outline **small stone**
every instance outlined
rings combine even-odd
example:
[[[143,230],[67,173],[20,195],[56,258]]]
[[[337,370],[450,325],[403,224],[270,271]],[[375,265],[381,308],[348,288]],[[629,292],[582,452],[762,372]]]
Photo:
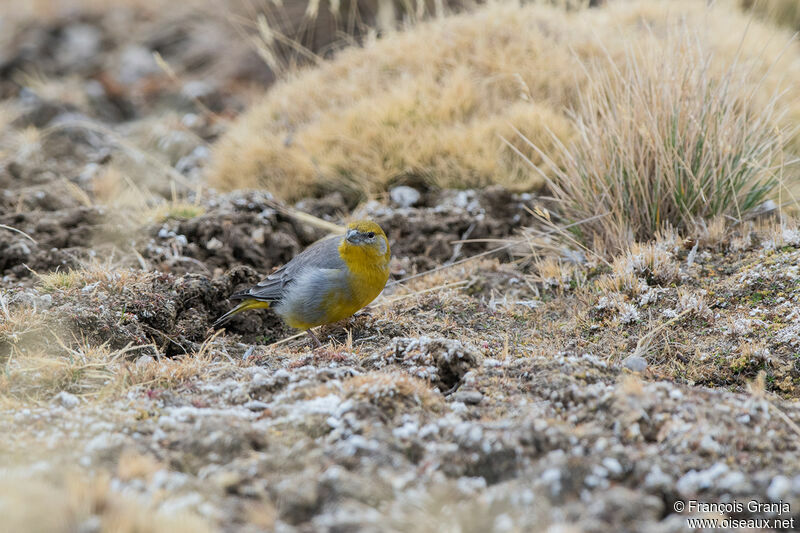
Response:
[[[12,258],[18,261],[25,260],[30,256],[31,250],[29,246],[24,242],[18,241],[6,247],[3,254],[7,257]]]
[[[79,404],[80,402],[79,398],[74,395],[70,393],[65,391],[61,391],[54,397],[53,401],[68,409],[71,409]]]
[[[266,410],[270,405],[265,402],[256,400],[252,400],[244,404],[244,407],[249,410],[257,412],[258,411],[262,411]]]
[[[251,238],[255,243],[260,244],[264,244],[265,240],[265,231],[263,227],[257,227],[251,234]]]
[[[616,476],[620,476],[623,472],[623,467],[616,458],[610,457],[605,457],[602,462],[603,467],[611,474],[616,477]]]
[[[723,449],[721,445],[714,440],[712,436],[708,434],[704,435],[699,444],[700,449],[705,452],[712,455],[718,454],[722,453]]]
[[[718,490],[727,491],[743,492],[748,489],[748,485],[747,477],[742,472],[736,471],[731,471],[720,477],[715,483]]]
[[[623,367],[624,367],[633,372],[644,372],[648,366],[648,362],[644,358],[636,356],[628,356],[623,362]]]
[[[97,515],[92,515],[84,520],[78,527],[78,533],[93,533],[98,532],[102,530],[102,522],[101,518]]]
[[[44,295],[39,296],[38,302],[38,306],[43,309],[48,309],[52,304],[52,295],[48,294],[44,294]]]
[[[767,496],[771,501],[775,502],[786,499],[792,488],[792,482],[787,476],[779,475],[773,478],[767,490]]]
[[[149,355],[143,355],[136,359],[134,364],[138,368],[143,368],[149,365],[155,361],[153,357]]]
[[[483,398],[483,394],[478,391],[472,390],[467,390],[463,391],[457,391],[452,395],[453,401],[462,402],[468,405],[476,405],[480,403]]]
[[[650,470],[646,476],[644,482],[644,486],[649,489],[663,489],[670,486],[673,482],[672,477],[663,472],[657,463]]]
[[[730,469],[725,463],[718,462],[707,469],[701,471],[691,470],[682,476],[677,482],[675,486],[678,492],[683,496],[694,494],[702,490],[707,490],[715,484],[716,480],[729,473]]]
[[[400,207],[406,208],[411,207],[417,204],[421,197],[420,192],[413,188],[408,186],[398,186],[390,189],[390,198],[393,203]]]
[[[120,52],[118,63],[120,65],[117,77],[122,84],[132,84],[147,76],[159,73],[160,69],[153,56],[153,53],[148,49],[139,45],[128,45]]]
[[[102,35],[100,30],[92,25],[80,23],[67,26],[63,31],[61,41],[57,47],[55,54],[57,59],[62,66],[66,68],[75,68],[91,62],[98,54],[102,44]]]
[[[220,240],[214,237],[212,237],[206,244],[206,248],[209,250],[213,251],[221,249],[224,245]]]
[[[192,99],[203,98],[208,96],[213,93],[214,89],[212,84],[204,81],[196,80],[185,82],[182,88],[182,94],[188,98]]]

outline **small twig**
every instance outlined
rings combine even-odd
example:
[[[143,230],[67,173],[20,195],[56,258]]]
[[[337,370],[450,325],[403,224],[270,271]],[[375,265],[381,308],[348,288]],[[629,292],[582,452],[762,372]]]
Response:
[[[0,228],[3,229],[18,233],[25,237],[35,244],[38,244],[36,240],[35,240],[30,236],[26,233],[16,228],[2,224],[0,224]]]
[[[512,241],[507,244],[457,261],[449,264],[442,265],[438,267],[413,275],[392,282],[386,285],[389,287],[414,279],[443,270],[462,264],[466,262],[498,252],[509,248],[520,243],[517,241]]]
[[[149,267],[147,262],[143,256],[134,248],[136,247],[131,247],[132,252],[136,257],[142,270],[144,271],[148,271]]]
[[[284,344],[290,341],[301,337],[307,333],[304,331],[289,337],[280,340],[266,346],[266,348],[270,348]]]
[[[291,207],[285,206],[273,201],[266,202],[279,212],[283,214],[299,221],[305,223],[333,234],[345,234],[345,228],[337,224],[325,220]]]
[[[369,336],[357,339],[354,342],[354,344],[364,343],[365,342],[374,339],[378,337],[378,335],[371,335]]]
[[[461,280],[456,282],[448,283],[408,294],[385,300],[375,305],[379,306],[393,303],[412,297],[436,291],[465,285],[469,283],[469,280]]]
[[[468,242],[467,240],[471,234],[474,230],[477,225],[473,221],[461,237],[461,241],[455,241],[454,251],[450,259],[447,263],[451,263],[455,261],[460,254],[463,247],[463,243]]]

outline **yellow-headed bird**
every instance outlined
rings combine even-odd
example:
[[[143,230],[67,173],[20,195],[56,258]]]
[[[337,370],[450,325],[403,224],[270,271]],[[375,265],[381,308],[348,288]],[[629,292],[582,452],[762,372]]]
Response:
[[[385,234],[378,224],[371,221],[363,220],[348,224],[346,234],[332,236],[313,244],[258,284],[244,291],[233,294],[230,299],[244,301],[219,318],[212,327],[217,327],[239,312],[259,308],[270,308],[291,327],[307,331],[317,346],[322,346],[319,340],[312,332],[310,328],[339,321],[350,316],[370,303],[381,293],[388,279],[390,271],[390,247]]]

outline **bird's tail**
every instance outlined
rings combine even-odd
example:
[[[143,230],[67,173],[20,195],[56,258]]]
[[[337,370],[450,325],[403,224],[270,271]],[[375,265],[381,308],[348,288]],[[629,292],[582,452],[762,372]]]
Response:
[[[215,329],[227,322],[232,316],[241,312],[253,309],[264,308],[269,308],[271,303],[254,299],[246,299],[216,320],[212,326]]]

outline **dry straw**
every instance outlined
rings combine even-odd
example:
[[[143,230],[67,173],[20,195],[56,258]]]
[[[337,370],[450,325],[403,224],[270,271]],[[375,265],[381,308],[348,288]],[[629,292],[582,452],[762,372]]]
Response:
[[[618,68],[609,56],[605,65],[587,67],[591,80],[571,118],[578,134],[571,144],[559,143],[555,154],[528,142],[546,163],[542,166],[530,162],[531,167],[546,180],[561,212],[568,220],[584,219],[603,212],[610,215],[574,229],[580,242],[615,254],[633,243],[653,239],[658,231],[669,226],[681,231],[693,230],[699,221],[721,216],[739,220],[773,195],[784,179],[784,154],[790,133],[780,126],[783,115],[778,92],[765,102],[760,100],[761,81],[757,72],[735,58],[720,69],[720,61],[693,31],[682,25],[667,35],[627,48],[625,59]]]

